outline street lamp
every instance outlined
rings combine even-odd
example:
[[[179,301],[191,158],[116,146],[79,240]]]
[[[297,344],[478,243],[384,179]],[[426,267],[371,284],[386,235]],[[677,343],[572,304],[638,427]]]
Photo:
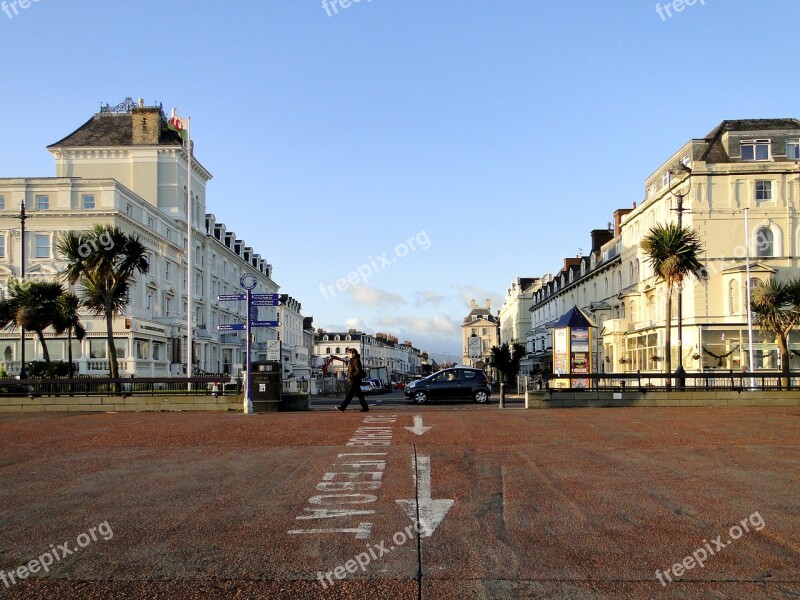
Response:
[[[17,218],[19,218],[21,224],[20,247],[20,278],[21,282],[24,282],[25,272],[25,224],[26,220],[25,203],[24,198],[21,203],[20,213]],[[25,369],[25,364],[26,360],[25,353],[25,329],[21,327],[21,350],[20,355],[21,363],[19,377],[21,379],[27,379],[27,373]]]
[[[681,281],[677,291],[677,314],[678,354],[678,365],[675,372],[677,387],[680,390],[684,389],[686,372],[683,366],[683,355],[682,351],[683,347],[682,324],[683,309],[682,304],[682,292],[683,284]],[[682,229],[682,215],[685,209],[683,207],[683,199],[688,193],[688,189],[686,193],[681,192],[675,194],[677,201],[676,208],[674,209],[677,214],[677,220],[678,228]],[[678,165],[678,170],[687,173],[687,179],[691,178],[692,169],[682,161]],[[666,324],[667,327],[671,327],[671,324]],[[672,172],[670,171],[670,179]],[[672,351],[668,348],[667,351]]]

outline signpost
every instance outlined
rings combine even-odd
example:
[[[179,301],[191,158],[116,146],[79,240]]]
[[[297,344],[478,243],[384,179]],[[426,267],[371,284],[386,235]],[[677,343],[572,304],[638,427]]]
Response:
[[[251,345],[253,328],[262,327],[278,327],[281,323],[277,320],[262,321],[258,319],[258,308],[262,306],[278,306],[280,299],[279,294],[253,294],[252,290],[257,286],[256,276],[250,273],[244,273],[240,279],[240,286],[247,292],[242,294],[226,294],[217,296],[217,300],[221,302],[230,301],[247,301],[247,316],[246,323],[225,324],[216,326],[219,332],[240,331],[247,331],[245,355],[245,374],[244,413],[249,414],[253,413],[252,397],[250,384],[251,380]]]

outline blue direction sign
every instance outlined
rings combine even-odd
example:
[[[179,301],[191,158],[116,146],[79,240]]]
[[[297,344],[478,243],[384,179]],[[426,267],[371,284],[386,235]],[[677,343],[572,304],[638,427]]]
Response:
[[[280,321],[276,320],[269,321],[251,321],[251,327],[277,327],[281,325]]]
[[[242,301],[246,299],[246,294],[227,294],[223,295],[217,295],[217,301]]]
[[[246,330],[246,325],[242,323],[238,323],[234,324],[226,324],[218,325],[217,330],[221,332],[232,331],[242,331]]]
[[[255,295],[253,295],[250,304],[252,306],[279,306],[279,299],[256,299]]]

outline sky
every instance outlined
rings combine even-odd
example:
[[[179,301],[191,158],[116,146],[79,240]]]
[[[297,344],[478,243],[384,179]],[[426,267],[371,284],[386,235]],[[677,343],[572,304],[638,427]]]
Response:
[[[106,103],[116,105],[129,96],[191,117],[196,156],[214,176],[207,189],[207,210],[271,263],[275,280],[321,328],[390,332],[443,359],[461,354],[461,324],[473,298],[497,310],[514,279],[559,271],[565,258],[590,250],[589,230],[606,227],[614,210],[642,200],[644,180],[689,139],[705,137],[723,119],[799,117],[795,49],[800,5],[796,0],[696,0],[692,5],[640,0],[480,0],[338,0],[287,0],[193,1],[34,0],[25,8],[0,3],[2,93],[0,97],[0,177],[54,176],[54,162],[45,147],[77,129]]]

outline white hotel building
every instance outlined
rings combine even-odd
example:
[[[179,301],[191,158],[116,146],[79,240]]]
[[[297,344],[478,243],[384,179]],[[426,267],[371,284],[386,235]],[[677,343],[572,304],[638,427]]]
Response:
[[[592,252],[587,256],[565,259],[564,267],[556,274],[542,276],[542,288],[534,293],[528,348],[532,368],[552,369],[552,324],[575,305],[595,321],[594,372],[658,371],[663,370],[665,322],[665,285],[656,278],[639,243],[654,224],[676,221],[677,196],[683,195],[682,224],[698,231],[704,250],[699,258],[706,268],[701,278],[686,281],[683,294],[683,331],[682,364],[687,371],[779,369],[777,348],[771,335],[753,330],[754,365],[748,365],[749,343],[746,294],[746,254],[750,256],[749,268],[752,285],[773,277],[783,280],[800,274],[800,121],[793,119],[725,120],[703,138],[690,140],[646,178],[644,199],[631,209],[616,210],[613,228],[592,232]],[[672,366],[678,365],[677,304],[672,307]],[[800,368],[800,334],[792,332],[789,339],[793,368]],[[748,227],[745,231],[745,209],[749,213]]]
[[[83,231],[97,224],[117,226],[125,232],[137,235],[148,250],[149,273],[135,276],[126,312],[114,319],[114,336],[122,376],[161,376],[185,374],[187,358],[187,285],[193,285],[193,371],[237,375],[244,367],[245,332],[218,333],[217,325],[245,322],[246,302],[217,302],[216,295],[241,293],[240,278],[245,272],[255,275],[258,284],[253,293],[278,293],[279,287],[272,279],[272,266],[247,244],[206,211],[206,186],[212,175],[195,156],[192,161],[193,220],[191,242],[187,238],[187,153],[178,134],[168,129],[161,107],[135,106],[129,100],[117,107],[105,107],[70,135],[48,147],[56,162],[56,178],[0,178],[0,294],[5,292],[9,279],[20,277],[21,243],[25,245],[25,279],[53,279],[65,266],[56,249],[57,235],[68,230]],[[83,342],[73,341],[73,355],[81,374],[108,374],[105,319],[84,315],[88,336]],[[0,332],[0,363],[10,375],[19,372],[20,332],[4,330]],[[255,329],[253,359],[266,359],[267,341],[279,337],[275,328]],[[66,339],[45,332],[49,352],[53,360],[66,359]],[[41,359],[39,342],[29,333],[26,337],[26,361]],[[27,218],[25,240],[20,241],[20,202],[25,201]],[[277,320],[276,307],[261,307],[259,319]],[[187,244],[194,245],[193,272],[187,277]]]

